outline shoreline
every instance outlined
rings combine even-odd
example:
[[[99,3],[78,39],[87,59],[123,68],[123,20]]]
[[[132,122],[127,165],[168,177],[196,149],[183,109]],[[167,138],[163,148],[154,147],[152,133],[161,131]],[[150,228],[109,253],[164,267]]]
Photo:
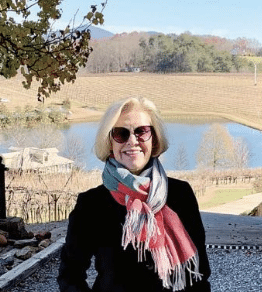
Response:
[[[205,112],[207,113],[199,112],[180,112],[168,111],[164,111],[160,114],[164,121],[164,122],[179,123],[179,122],[189,124],[199,124],[207,122],[232,122],[240,124],[256,130],[262,131],[262,125],[247,120],[243,118],[228,114],[223,113]],[[95,112],[91,111],[88,113],[92,112],[90,116],[87,114],[84,118],[83,116],[77,117],[77,114],[73,114],[74,116],[67,119],[68,123],[74,123],[95,122],[99,122],[105,112],[101,112],[103,111]]]

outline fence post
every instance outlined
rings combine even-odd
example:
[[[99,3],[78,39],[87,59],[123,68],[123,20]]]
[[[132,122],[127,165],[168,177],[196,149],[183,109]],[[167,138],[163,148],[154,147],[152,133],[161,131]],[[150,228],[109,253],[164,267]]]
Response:
[[[2,162],[3,159],[0,155],[0,219],[6,219],[6,206],[5,189],[5,172],[7,169],[3,163]]]

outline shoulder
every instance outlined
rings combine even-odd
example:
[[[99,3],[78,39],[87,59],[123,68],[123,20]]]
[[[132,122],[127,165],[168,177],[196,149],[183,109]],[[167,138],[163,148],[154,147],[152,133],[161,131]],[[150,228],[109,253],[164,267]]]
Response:
[[[109,196],[108,197],[109,192],[104,185],[100,185],[96,187],[88,190],[79,194],[77,200],[77,204],[83,205],[88,204],[88,205],[97,203],[101,203],[105,201]]]
[[[178,193],[183,192],[183,193],[187,192],[192,193],[192,189],[189,183],[186,181],[181,180],[173,178],[168,177],[168,192],[174,192]]]
[[[167,202],[169,205],[178,204],[182,204],[186,203],[187,205],[192,204],[194,205],[198,203],[197,202],[194,193],[190,184],[186,181],[168,177],[168,195]]]

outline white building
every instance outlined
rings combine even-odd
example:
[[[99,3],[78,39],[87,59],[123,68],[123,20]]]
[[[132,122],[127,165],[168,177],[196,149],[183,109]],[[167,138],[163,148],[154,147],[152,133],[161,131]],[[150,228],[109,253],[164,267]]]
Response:
[[[21,170],[24,172],[52,173],[67,173],[72,171],[74,161],[58,155],[58,149],[54,148],[49,148],[41,149],[32,147],[26,148],[20,148],[10,147],[11,152],[7,153],[2,153],[3,162],[8,169],[16,171]]]

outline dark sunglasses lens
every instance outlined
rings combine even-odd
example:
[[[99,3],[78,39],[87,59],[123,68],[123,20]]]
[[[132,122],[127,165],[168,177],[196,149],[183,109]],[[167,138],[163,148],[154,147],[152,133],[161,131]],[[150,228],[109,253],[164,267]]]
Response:
[[[127,141],[128,140],[130,135],[130,131],[128,129],[121,127],[117,127],[112,129],[112,136],[115,141],[119,143],[123,143]]]
[[[150,139],[150,138],[152,134],[152,127],[150,126],[143,126],[136,128],[134,132],[135,136],[137,137],[138,141],[144,142]]]
[[[149,140],[152,135],[153,127],[151,126],[140,126],[134,130],[134,135],[135,135],[137,140],[141,142],[145,142],[148,140]],[[119,143],[123,143],[127,142],[130,136],[130,131],[127,129],[123,127],[116,127],[112,129],[112,136],[115,141]]]

